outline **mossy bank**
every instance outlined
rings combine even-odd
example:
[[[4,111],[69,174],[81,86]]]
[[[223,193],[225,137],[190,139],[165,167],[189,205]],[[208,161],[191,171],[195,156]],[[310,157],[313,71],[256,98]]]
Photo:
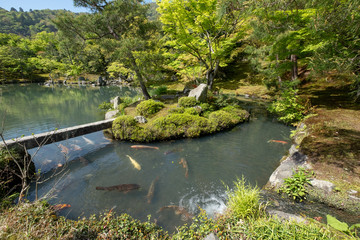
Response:
[[[181,97],[177,104],[166,104],[152,100],[147,100],[142,102],[135,107],[129,107],[125,109],[125,115],[120,116],[113,122],[112,131],[115,138],[121,140],[125,140],[137,142],[145,142],[160,141],[172,139],[187,138],[193,138],[225,130],[235,126],[240,123],[249,120],[249,113],[237,105],[235,100],[228,104],[220,104],[214,101],[205,103],[198,102],[192,97]],[[136,119],[136,115],[146,117],[146,121],[140,124]]]

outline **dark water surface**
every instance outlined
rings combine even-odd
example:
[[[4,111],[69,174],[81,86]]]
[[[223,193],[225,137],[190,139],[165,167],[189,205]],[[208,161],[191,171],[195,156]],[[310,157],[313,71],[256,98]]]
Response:
[[[63,215],[73,219],[114,209],[116,213],[128,213],[132,216],[145,221],[149,215],[167,230],[173,231],[175,226],[179,226],[188,221],[186,217],[199,212],[199,207],[205,210],[211,216],[224,211],[226,202],[226,185],[233,188],[233,182],[242,176],[253,185],[263,186],[279,163],[279,161],[289,148],[291,144],[268,143],[271,139],[289,141],[290,128],[278,123],[266,115],[263,107],[250,104],[247,108],[252,108],[253,117],[249,123],[242,124],[229,131],[196,139],[188,139],[148,144],[160,149],[131,149],[132,143],[106,140],[101,132],[94,133],[45,146],[38,152],[34,160],[36,167],[44,173],[43,178],[47,178],[54,173],[52,169],[65,169],[63,173],[38,186],[38,197],[49,197],[52,204],[62,203],[71,204],[70,208],[62,211]],[[21,87],[11,86],[10,91],[7,86],[2,88],[1,102],[12,106],[6,118],[11,119],[7,134],[12,137],[22,134],[52,130],[54,126],[68,126],[104,119],[97,109],[99,104],[122,92],[118,87],[104,88],[63,88],[47,89],[40,86],[25,86]],[[96,186],[112,186],[121,184],[139,184],[141,189],[126,192],[96,190]],[[180,214],[172,209],[158,210],[167,205],[175,205],[185,209],[189,214]],[[146,198],[151,182],[158,177],[150,204]],[[188,177],[185,176],[185,170],[179,162],[183,157],[188,163]],[[140,164],[141,170],[134,169],[128,155]],[[29,198],[35,199],[35,191],[33,187]],[[31,105],[34,100],[36,108]]]

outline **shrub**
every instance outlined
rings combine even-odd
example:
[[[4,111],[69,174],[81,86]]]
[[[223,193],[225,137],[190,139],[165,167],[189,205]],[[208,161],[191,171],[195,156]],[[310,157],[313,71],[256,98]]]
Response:
[[[313,175],[312,171],[311,173],[307,172],[304,168],[299,168],[294,174],[292,177],[286,178],[284,179],[284,183],[278,191],[286,194],[295,201],[299,201],[300,202],[306,199],[307,192],[306,185],[310,183],[310,179],[309,178]]]
[[[298,90],[296,89],[295,91],[292,87],[288,87],[283,90],[283,91],[279,99],[278,99],[270,105],[268,109],[272,113],[274,113],[279,115],[278,119],[286,124],[290,124],[301,121],[304,117],[305,113],[305,107],[299,103],[297,94]]]
[[[240,122],[247,120],[249,116],[249,113],[245,110],[238,106],[234,105],[229,105],[231,106],[227,106],[222,109],[221,110],[225,111],[233,115],[233,117],[238,119],[239,123]]]
[[[211,128],[211,124],[209,120],[205,118],[196,115],[184,114],[171,114],[164,117],[159,118],[154,121],[152,126],[158,130],[161,130],[161,138],[164,139],[168,138],[189,137],[197,137],[203,134],[212,132]]]
[[[184,112],[186,114],[195,115],[199,115],[200,113],[198,110],[193,107],[191,108],[186,108]]]
[[[243,219],[243,220],[251,218],[255,218],[259,217],[262,212],[262,209],[259,202],[260,198],[260,189],[256,187],[254,188],[246,184],[244,177],[234,182],[236,188],[230,192],[228,187],[228,195],[229,199],[227,204],[230,212],[231,217],[238,219]]]
[[[104,101],[104,102],[99,105],[98,108],[99,109],[106,111],[111,110],[113,108],[113,104],[109,102]]]
[[[167,86],[160,86],[151,90],[151,95],[162,95],[167,93]]]
[[[184,113],[185,112],[185,108],[183,107],[179,107],[175,108],[169,109],[168,113]]]
[[[137,113],[146,117],[148,117],[158,112],[163,108],[165,107],[164,103],[152,100],[153,99],[151,99],[143,101],[137,105],[136,110]]]
[[[138,129],[137,123],[135,119],[134,118],[130,116],[124,115],[125,116],[121,116],[115,119],[112,126],[113,133],[115,138],[124,140],[127,139],[131,139],[131,137]]]
[[[232,114],[229,113],[222,110],[218,110],[218,111],[213,112],[209,115],[209,119],[212,123],[215,130],[217,131],[229,128],[230,127],[235,125],[236,123],[235,118],[234,120]]]
[[[178,104],[181,108],[182,107],[186,108],[195,106],[199,103],[197,102],[195,97],[182,97],[178,100]]]

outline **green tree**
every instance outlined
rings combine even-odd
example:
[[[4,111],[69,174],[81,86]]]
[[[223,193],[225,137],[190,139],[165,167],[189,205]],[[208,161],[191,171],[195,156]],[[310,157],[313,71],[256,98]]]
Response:
[[[139,51],[144,51],[148,46],[147,42],[156,29],[155,25],[148,21],[146,17],[147,7],[137,0],[116,0],[112,1],[98,0],[74,0],[74,5],[88,8],[94,13],[90,14],[84,14],[74,17],[67,14],[59,18],[55,22],[57,27],[63,31],[70,31],[76,34],[85,41],[90,40],[99,41],[106,49],[111,50],[116,49],[116,54],[111,55],[120,59],[126,59],[126,63],[130,69],[134,71],[145,99],[149,99],[150,97],[145,84],[143,75],[139,66],[139,62],[135,53]]]
[[[185,52],[195,57],[206,69],[205,76],[209,87],[211,90],[215,78],[219,70],[219,66],[226,66],[226,60],[229,56],[235,45],[243,36],[246,30],[245,25],[248,7],[246,1],[238,0],[163,0],[157,2],[159,6],[158,10],[161,15],[160,19],[163,24],[163,28],[170,38],[169,45],[174,47],[181,52]]]

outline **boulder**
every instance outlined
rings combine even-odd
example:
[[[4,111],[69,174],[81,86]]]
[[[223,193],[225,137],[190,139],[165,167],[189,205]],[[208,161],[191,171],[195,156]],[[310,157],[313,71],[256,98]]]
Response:
[[[269,210],[268,213],[270,215],[278,217],[281,220],[285,220],[294,221],[298,223],[306,223],[306,219],[298,215],[288,213],[276,210]]]
[[[115,115],[120,111],[118,110],[114,110],[107,112],[105,115],[105,120],[111,119],[115,117]]]
[[[310,180],[310,183],[313,187],[318,188],[328,193],[332,192],[334,190],[335,186],[334,184],[328,181],[315,179],[311,179],[313,180]]]
[[[137,116],[133,118],[139,123],[147,123],[147,119],[143,116]]]
[[[190,91],[189,95],[187,96],[191,97],[195,97],[197,101],[202,102],[206,102],[207,98],[207,92],[208,88],[206,84],[200,84],[198,87]]]
[[[109,101],[113,104],[113,108],[116,109],[118,108],[118,106],[121,102],[121,100],[119,96],[117,96],[113,99]]]
[[[97,81],[97,85],[100,86],[105,86],[106,84],[106,80],[105,82],[101,76],[100,76]]]

